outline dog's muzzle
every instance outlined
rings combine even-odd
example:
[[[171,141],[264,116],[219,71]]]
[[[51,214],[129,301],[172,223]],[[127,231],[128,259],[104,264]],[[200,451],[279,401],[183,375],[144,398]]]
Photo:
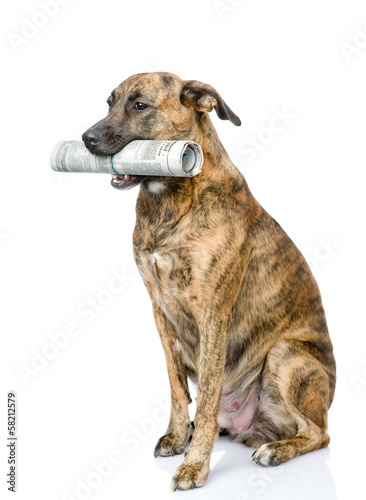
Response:
[[[86,131],[82,136],[82,139],[86,147],[92,154],[103,155],[113,155],[118,152],[130,142],[136,138],[127,138],[113,132],[112,127],[107,127],[104,133],[97,127],[93,126]],[[112,174],[111,184],[114,188],[124,190],[130,189],[140,184],[145,178],[145,176],[133,175],[118,175]]]

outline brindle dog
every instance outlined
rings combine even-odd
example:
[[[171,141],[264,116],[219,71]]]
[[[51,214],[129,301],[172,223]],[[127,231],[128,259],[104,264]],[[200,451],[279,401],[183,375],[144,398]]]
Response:
[[[208,476],[211,451],[221,428],[235,440],[257,449],[253,454],[253,461],[264,466],[280,464],[292,458],[328,446],[327,412],[333,398],[335,385],[335,361],[318,286],[303,256],[280,226],[253,197],[243,176],[231,161],[219,139],[208,114],[214,107],[219,117],[240,126],[240,121],[212,86],[195,81],[184,81],[171,73],[148,73],[132,76],[114,90],[108,100],[109,114],[84,133],[83,139],[90,152],[97,154],[114,154],[134,139],[194,140],[201,145],[204,155],[203,172],[192,178],[113,176],[112,185],[121,190],[141,184],[136,209],[137,218],[133,238],[135,260],[152,301],[154,316],[165,354],[171,389],[171,418],[166,432],[156,445],[155,456],[170,456],[184,451],[193,432],[183,463],[178,468],[172,480],[172,489],[184,490],[203,486]],[[192,428],[188,412],[190,398],[187,377],[198,383],[197,411]]]

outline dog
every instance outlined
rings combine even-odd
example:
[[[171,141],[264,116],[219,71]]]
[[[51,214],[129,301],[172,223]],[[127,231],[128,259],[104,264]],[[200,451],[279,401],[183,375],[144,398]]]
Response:
[[[171,413],[168,428],[156,445],[155,456],[166,457],[185,452],[185,457],[172,478],[171,489],[185,490],[203,486],[208,476],[210,456],[219,432],[227,433],[236,441],[256,449],[251,458],[261,466],[278,465],[292,458],[328,446],[327,416],[335,391],[336,367],[319,288],[303,256],[280,226],[253,197],[242,174],[233,164],[219,139],[208,113],[215,109],[217,116],[238,126],[242,123],[213,87],[194,80],[185,81],[170,73],[159,72],[137,74],[127,79],[113,91],[108,99],[109,114],[83,133],[82,139],[91,153],[112,156],[133,140],[192,140],[201,145],[204,156],[202,172],[193,178],[126,176],[112,176],[112,186],[121,190],[140,185],[136,208],[136,223],[133,236],[134,258],[152,302],[154,318],[165,354],[171,390]],[[191,424],[187,407],[191,400],[187,380],[188,376],[198,386],[196,416]]]

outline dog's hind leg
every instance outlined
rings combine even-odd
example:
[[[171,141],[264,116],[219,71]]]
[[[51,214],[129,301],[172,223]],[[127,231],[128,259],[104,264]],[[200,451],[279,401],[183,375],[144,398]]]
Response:
[[[155,448],[154,453],[155,457],[160,456],[170,456],[183,453],[191,433],[191,423],[188,411],[188,405],[191,401],[187,380],[187,376],[178,351],[173,348],[176,341],[175,333],[166,316],[159,306],[153,303],[153,311],[156,324],[161,340],[165,354],[170,384],[171,390],[171,410],[170,421],[166,433],[159,440]]]
[[[278,465],[292,458],[327,446],[329,442],[329,437],[327,433],[327,414],[332,398],[332,374],[335,366],[326,367],[314,354],[316,349],[300,341],[281,341],[272,348],[268,355],[263,374],[262,385],[263,394],[262,399],[259,403],[260,409],[255,426],[262,436],[266,436],[266,428],[270,434],[270,429],[278,429],[281,436],[280,440],[264,443],[253,454],[252,460],[262,466]]]

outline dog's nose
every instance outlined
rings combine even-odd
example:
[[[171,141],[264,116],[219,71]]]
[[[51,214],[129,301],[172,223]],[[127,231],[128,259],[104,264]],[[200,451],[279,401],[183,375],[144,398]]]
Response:
[[[82,141],[83,139],[85,145],[88,149],[92,149],[95,146],[100,142],[102,138],[102,134],[98,129],[94,128],[89,128],[82,136]]]

